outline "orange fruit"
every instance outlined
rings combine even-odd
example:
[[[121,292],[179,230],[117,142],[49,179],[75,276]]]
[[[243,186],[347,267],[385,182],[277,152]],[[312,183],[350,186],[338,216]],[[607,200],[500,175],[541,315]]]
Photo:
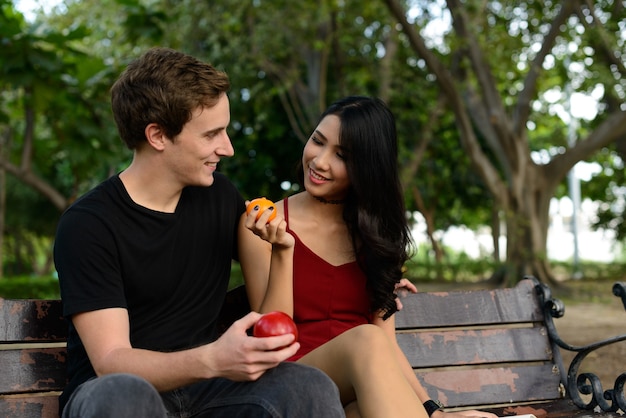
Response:
[[[263,197],[259,197],[261,198],[256,198],[251,201],[248,205],[246,209],[246,213],[249,214],[253,210],[255,206],[259,205],[259,210],[255,219],[258,220],[264,211],[272,206],[274,208],[268,219],[268,222],[272,220],[276,217],[276,209],[272,201]]]

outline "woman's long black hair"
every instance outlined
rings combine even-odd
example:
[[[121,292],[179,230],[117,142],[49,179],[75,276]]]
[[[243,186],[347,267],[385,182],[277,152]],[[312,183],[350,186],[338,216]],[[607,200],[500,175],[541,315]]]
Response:
[[[385,103],[377,98],[358,96],[350,96],[334,102],[321,116],[320,120],[329,115],[337,115],[340,121],[339,143],[345,151],[347,172],[351,183],[345,202],[343,216],[349,231],[358,262],[366,276],[372,311],[382,311],[384,320],[397,311],[394,289],[395,285],[402,277],[402,267],[409,257],[409,250],[412,243],[398,171],[398,150],[395,118]]]

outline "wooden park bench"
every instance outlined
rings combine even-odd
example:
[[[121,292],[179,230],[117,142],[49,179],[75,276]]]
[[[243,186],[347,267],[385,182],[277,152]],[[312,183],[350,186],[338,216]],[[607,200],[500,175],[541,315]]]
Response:
[[[564,306],[560,301],[553,299],[549,288],[528,276],[513,288],[485,290],[423,293],[411,294],[401,299],[404,308],[396,316],[396,331],[397,339],[420,381],[433,399],[438,399],[449,409],[477,409],[490,411],[499,416],[534,414],[537,418],[619,417],[626,408],[623,386],[626,375],[617,379],[616,390],[611,389],[605,394],[597,377],[592,374],[577,374],[582,361],[593,350],[626,339],[626,334],[582,347],[571,346],[560,340],[553,319],[563,316]],[[563,365],[560,349],[578,352],[567,369]],[[626,293],[623,282],[614,285],[614,294],[621,296],[626,308]]]
[[[0,418],[29,418],[33,417],[58,418],[58,396],[66,383],[65,366],[67,356],[66,351],[67,324],[63,318],[61,300],[6,300],[0,298]]]
[[[571,347],[558,338],[553,319],[563,315],[563,304],[552,299],[549,288],[532,278],[525,278],[516,287],[504,289],[424,293],[412,294],[402,298],[403,310],[396,315],[397,338],[421,382],[432,398],[441,400],[447,410],[468,409],[490,410],[500,416],[533,414],[538,418],[598,418],[621,417],[626,407],[623,388],[626,374],[617,378],[615,388],[604,391],[595,375],[587,373],[578,374],[579,366],[589,353],[603,346],[625,340],[626,334],[582,347]],[[57,418],[58,396],[65,383],[65,343],[67,328],[62,316],[60,301],[28,300],[6,300],[0,299],[0,418]],[[248,311],[244,288],[240,287],[228,293],[222,322],[227,325]],[[579,353],[566,370],[561,359],[559,347]],[[616,282],[612,292],[621,297],[626,309],[626,285]]]

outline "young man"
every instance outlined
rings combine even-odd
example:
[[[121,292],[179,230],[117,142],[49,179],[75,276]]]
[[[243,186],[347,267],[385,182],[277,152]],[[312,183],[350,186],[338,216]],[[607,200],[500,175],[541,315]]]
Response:
[[[121,138],[134,153],[131,165],[77,200],[63,215],[58,226],[54,254],[59,275],[65,316],[69,319],[68,360],[69,383],[60,400],[63,417],[214,417],[344,417],[336,385],[324,374],[315,369],[284,362],[300,348],[292,335],[254,339],[245,333],[261,316],[253,312],[236,322],[218,339],[215,323],[227,289],[232,259],[238,259],[238,231],[246,221],[244,200],[229,181],[215,171],[220,159],[235,154],[226,130],[230,120],[227,76],[209,65],[177,51],[155,47],[129,65],[112,88],[112,109]],[[291,263],[293,247],[277,245],[286,257],[276,257],[276,263]],[[291,264],[275,266],[280,271],[290,270]]]

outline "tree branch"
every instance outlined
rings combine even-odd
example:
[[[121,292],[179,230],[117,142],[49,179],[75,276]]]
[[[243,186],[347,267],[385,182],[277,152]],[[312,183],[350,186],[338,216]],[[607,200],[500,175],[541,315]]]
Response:
[[[447,0],[448,7],[453,17],[453,25],[459,38],[465,40],[464,44],[465,46],[476,77],[480,86],[481,96],[483,98],[485,111],[490,123],[495,129],[501,139],[511,140],[511,136],[507,129],[506,122],[506,116],[499,92],[496,89],[496,83],[489,65],[478,45],[478,41],[472,31],[468,30],[468,18],[463,6],[456,0]]]
[[[35,116],[32,104],[33,100],[32,87],[25,87],[24,112],[25,118],[24,137],[21,160],[20,164],[21,170],[26,171],[24,172],[30,171],[32,162],[33,146],[34,134]]]
[[[410,180],[414,178],[420,166],[427,148],[434,136],[435,127],[438,127],[438,121],[444,110],[446,98],[442,95],[439,95],[438,100],[435,106],[431,111],[425,125],[429,128],[426,130],[421,132],[421,141],[416,141],[411,154],[413,158],[408,162],[410,163],[403,168],[402,178],[405,184],[403,184],[403,189],[407,189]]]
[[[68,200],[51,185],[44,180],[40,178],[31,171],[26,171],[16,166],[8,161],[3,157],[0,160],[0,169],[4,169],[9,173],[13,175],[23,183],[31,187],[36,190],[52,202],[55,207],[61,211],[67,208],[68,204]]]
[[[426,46],[424,39],[419,35],[413,26],[409,24],[404,11],[397,0],[384,0],[392,14],[400,24],[414,51],[423,59],[430,70],[436,77],[438,83],[447,99],[447,101],[455,115],[460,134],[461,141],[469,155],[476,169],[481,175],[489,189],[496,198],[507,199],[506,186],[502,181],[498,172],[483,152],[473,130],[471,121],[462,99],[455,87],[454,81],[450,73],[430,50]],[[509,207],[507,200],[501,202],[503,208]]]
[[[531,109],[531,102],[537,93],[537,81],[541,73],[542,67],[546,57],[550,53],[559,34],[562,32],[561,27],[572,13],[575,3],[573,0],[563,0],[561,3],[561,9],[552,23],[549,31],[544,38],[541,47],[539,51],[532,61],[524,82],[523,88],[518,96],[517,104],[512,117],[513,130],[518,135],[525,130]]]
[[[622,110],[614,112],[610,115],[596,128],[592,131],[586,139],[579,141],[571,148],[564,153],[556,156],[547,164],[545,168],[549,173],[549,177],[554,177],[563,178],[574,165],[599,149],[610,144],[622,136],[626,134],[626,111]]]

